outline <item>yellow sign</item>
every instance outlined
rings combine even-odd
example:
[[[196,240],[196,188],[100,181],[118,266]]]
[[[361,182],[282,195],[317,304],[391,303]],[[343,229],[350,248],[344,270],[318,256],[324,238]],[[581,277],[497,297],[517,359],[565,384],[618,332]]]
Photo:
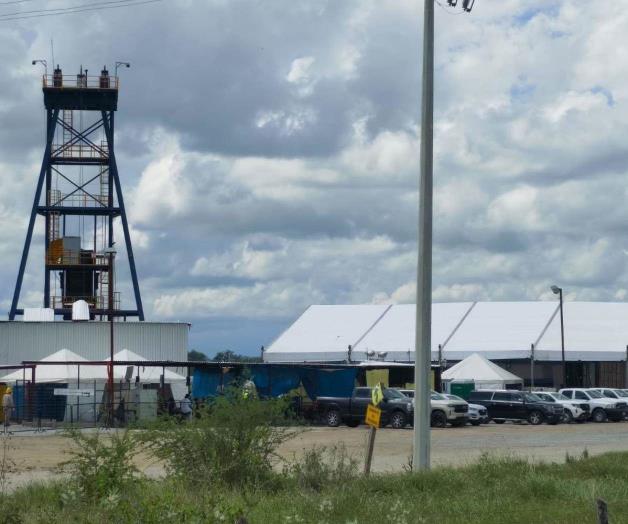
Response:
[[[378,383],[372,390],[372,402],[374,406],[378,406],[383,399],[384,398],[383,391],[381,383]]]
[[[367,408],[365,423],[368,425],[377,429],[380,425],[380,422],[382,410],[378,408],[371,404],[369,404]]]

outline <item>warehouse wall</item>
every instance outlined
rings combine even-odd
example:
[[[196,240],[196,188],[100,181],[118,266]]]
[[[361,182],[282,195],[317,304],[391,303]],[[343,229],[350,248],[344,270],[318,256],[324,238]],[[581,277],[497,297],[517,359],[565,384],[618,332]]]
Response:
[[[0,364],[18,364],[25,360],[39,360],[61,349],[68,349],[90,360],[103,360],[108,358],[110,350],[109,322],[15,322],[5,321],[0,323]],[[116,322],[114,326],[114,351],[128,349],[150,360],[187,360],[189,325],[185,323],[121,322]]]

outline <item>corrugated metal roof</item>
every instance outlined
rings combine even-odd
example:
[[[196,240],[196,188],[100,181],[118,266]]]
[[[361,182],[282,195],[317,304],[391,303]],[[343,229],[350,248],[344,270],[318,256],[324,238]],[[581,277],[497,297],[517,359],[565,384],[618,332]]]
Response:
[[[0,364],[13,364],[28,360],[39,360],[61,349],[68,349],[82,356],[88,360],[103,360],[109,356],[110,349],[109,322],[18,322],[2,321],[0,325]],[[114,322],[114,347],[116,351],[127,349],[143,356],[149,360],[187,360],[189,325],[184,323],[124,322]]]

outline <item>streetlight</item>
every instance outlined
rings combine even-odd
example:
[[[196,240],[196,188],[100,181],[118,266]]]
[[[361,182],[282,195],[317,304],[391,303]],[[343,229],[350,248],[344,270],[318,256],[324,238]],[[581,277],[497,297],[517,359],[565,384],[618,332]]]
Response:
[[[116,63],[115,61],[115,75],[117,78],[118,74],[118,68],[121,66],[123,66],[127,68],[130,68],[130,63],[128,62],[117,61]]]
[[[35,59],[37,60],[32,60],[32,65],[34,66],[37,64],[42,64],[45,70],[45,75],[47,78],[47,61],[42,59]]]
[[[109,404],[109,419],[110,425],[113,425],[114,419],[113,414],[114,416],[114,306],[113,299],[114,295],[113,286],[113,278],[114,262],[116,251],[113,245],[104,249],[104,254],[108,255],[108,318],[110,326],[110,362],[108,372]]]
[[[422,84],[421,133],[420,167],[417,290],[415,355],[415,399],[413,453],[413,469],[417,470],[428,469],[430,465],[430,394],[431,384],[429,378],[431,367],[432,246],[433,172],[433,109],[434,87],[434,0],[424,0],[423,59]],[[465,11],[469,12],[473,6],[473,1],[463,0],[462,6]],[[455,7],[457,0],[452,0],[451,5]]]
[[[561,342],[561,349],[562,371],[562,387],[566,387],[566,371],[565,354],[564,331],[563,301],[563,289],[553,284],[550,289],[555,294],[559,295],[560,311]]]

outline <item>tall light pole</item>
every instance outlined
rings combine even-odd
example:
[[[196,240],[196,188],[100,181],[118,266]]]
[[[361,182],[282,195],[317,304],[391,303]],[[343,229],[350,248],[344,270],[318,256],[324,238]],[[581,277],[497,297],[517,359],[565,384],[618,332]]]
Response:
[[[413,469],[418,470],[430,469],[430,413],[431,328],[432,284],[432,238],[433,182],[433,111],[434,89],[434,0],[424,0],[423,60],[422,71],[421,145],[420,156],[419,211],[416,323],[415,354],[415,400],[413,456]],[[470,12],[475,0],[462,0],[462,7],[464,11]],[[456,7],[458,0],[447,0],[450,6]]]
[[[563,289],[555,285],[551,285],[551,289],[553,293],[559,295],[560,313],[561,342],[561,350],[562,372],[562,382],[561,386],[566,388],[566,370],[565,353],[564,330],[563,302]]]
[[[419,216],[416,321],[415,358],[415,400],[414,422],[413,469],[418,470],[428,469],[430,465],[430,386],[429,377],[431,365],[431,303],[432,281],[432,222],[433,178],[433,128],[434,22],[434,0],[424,0],[423,64],[422,75],[421,139],[420,152]]]

